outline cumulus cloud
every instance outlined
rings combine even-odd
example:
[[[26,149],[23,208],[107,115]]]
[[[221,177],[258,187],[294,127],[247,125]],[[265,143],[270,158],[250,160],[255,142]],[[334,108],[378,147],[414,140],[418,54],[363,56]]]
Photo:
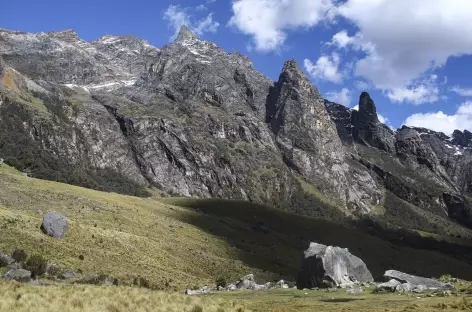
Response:
[[[333,11],[335,7],[332,0],[299,0],[295,1],[289,0],[233,0],[232,5],[233,15],[229,21],[229,25],[252,37],[254,48],[259,51],[266,52],[279,49],[284,43],[287,37],[287,31],[299,28],[308,28],[316,26],[319,22],[332,20],[334,18]]]
[[[455,86],[450,89],[450,91],[451,91],[465,97],[472,97],[472,88],[462,88],[458,86]]]
[[[325,95],[328,100],[335,103],[341,104],[348,107],[351,105],[351,94],[350,90],[346,88],[341,88],[343,89],[338,92],[329,92]]]
[[[339,5],[337,13],[355,23],[359,29],[359,33],[355,36],[344,40],[354,45],[367,47],[371,49],[366,56],[356,63],[356,74],[367,78],[373,82],[376,87],[384,89],[403,88],[415,79],[432,68],[443,66],[449,57],[472,53],[472,39],[469,35],[472,30],[472,2],[467,0],[457,0],[453,1],[445,0],[349,0]]]
[[[339,71],[340,58],[338,54],[334,53],[330,56],[323,55],[314,63],[308,59],[304,59],[304,66],[306,70],[313,78],[318,79],[322,79],[330,81],[336,83],[340,83],[343,79],[342,75]]]
[[[181,26],[185,25],[194,33],[199,36],[200,36],[207,32],[214,33],[216,32],[219,26],[219,23],[213,20],[213,13],[210,13],[205,17],[201,19],[195,19],[194,14],[198,11],[202,11],[202,6],[192,7],[183,7],[176,5],[170,5],[164,12],[163,16],[164,20],[168,21],[170,27],[173,29],[174,33],[170,39],[172,40],[176,38],[181,27]]]
[[[423,113],[419,113],[411,115],[405,120],[404,125],[411,126],[427,128],[435,131],[442,132],[451,135],[455,129],[463,130],[466,129],[472,132],[472,101],[468,101],[461,104],[454,115],[448,115],[441,111],[437,112]]]

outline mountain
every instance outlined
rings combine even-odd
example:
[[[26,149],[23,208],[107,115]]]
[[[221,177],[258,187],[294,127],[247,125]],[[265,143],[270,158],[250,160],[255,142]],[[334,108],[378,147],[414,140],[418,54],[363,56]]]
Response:
[[[350,217],[374,216],[390,223],[434,233],[467,236],[469,232],[459,224],[472,227],[472,214],[466,197],[471,191],[471,133],[457,131],[452,138],[425,129],[403,128],[395,132],[379,122],[374,102],[367,93],[361,93],[358,112],[325,100],[293,60],[286,62],[277,81],[272,81],[256,70],[248,58],[238,53],[229,53],[210,42],[199,39],[184,25],[174,42],[160,49],[132,36],[105,36],[93,42],[82,41],[73,30],[44,33],[29,33],[0,29],[0,155],[6,162],[34,176],[102,190],[145,196],[157,188],[162,194],[206,198],[215,197],[263,203],[302,214],[340,220]]]

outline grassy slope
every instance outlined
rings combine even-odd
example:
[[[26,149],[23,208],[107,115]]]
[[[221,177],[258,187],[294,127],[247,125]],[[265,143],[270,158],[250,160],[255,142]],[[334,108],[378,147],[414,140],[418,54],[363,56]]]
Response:
[[[182,290],[187,287],[200,286],[213,282],[217,276],[222,275],[231,280],[248,273],[253,273],[262,281],[274,280],[280,278],[295,280],[301,254],[310,241],[346,247],[366,261],[374,276],[380,277],[385,269],[393,268],[426,276],[438,276],[446,274],[472,279],[472,266],[438,253],[397,246],[368,235],[322,220],[314,219],[237,201],[178,199],[145,199],[91,190],[59,183],[24,177],[4,164],[0,168],[0,227],[2,231],[0,250],[10,252],[16,248],[22,248],[30,254],[40,253],[50,260],[71,268],[80,269],[86,272],[103,272],[119,279],[122,284],[131,284],[134,277],[144,276],[157,288]],[[40,213],[53,210],[62,211],[70,220],[70,229],[65,239],[58,241],[43,235],[39,229],[42,217]],[[79,259],[80,254],[84,256],[84,261]]]
[[[41,287],[4,282],[0,281],[0,291],[2,295],[0,302],[0,311],[31,312],[77,312],[81,311],[94,312],[126,312],[130,311],[137,312],[224,312],[248,312],[233,301],[226,299],[216,299],[205,297],[193,297],[176,294],[168,294],[144,289],[121,287],[108,287],[67,285],[56,287]]]

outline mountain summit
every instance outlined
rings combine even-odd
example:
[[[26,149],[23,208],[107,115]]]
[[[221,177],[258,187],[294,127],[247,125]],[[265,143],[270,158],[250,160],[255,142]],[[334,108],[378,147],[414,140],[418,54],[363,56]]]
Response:
[[[444,232],[454,221],[472,227],[472,215],[466,196],[472,192],[470,133],[456,133],[453,138],[424,129],[406,128],[396,132],[379,122],[373,99],[365,92],[360,95],[359,112],[325,100],[294,60],[286,62],[277,81],[272,81],[254,68],[249,58],[238,53],[228,53],[211,42],[199,39],[183,25],[176,40],[160,49],[132,36],[105,36],[93,42],[82,41],[75,32],[30,33],[0,30],[0,157],[9,163],[36,176],[103,190],[146,196],[150,187],[169,195],[239,199],[268,204],[290,211],[334,220],[376,214],[392,223],[432,232]]]

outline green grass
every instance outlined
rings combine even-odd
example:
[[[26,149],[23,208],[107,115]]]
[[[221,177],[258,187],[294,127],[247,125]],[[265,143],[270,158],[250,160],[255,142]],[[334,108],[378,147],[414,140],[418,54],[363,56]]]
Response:
[[[469,311],[472,307],[472,297],[453,296],[449,297],[436,296],[430,297],[423,295],[413,294],[407,295],[389,294],[377,295],[372,293],[372,289],[367,288],[364,292],[359,295],[347,295],[345,290],[339,290],[332,292],[321,290],[316,291],[308,290],[304,291],[292,290],[274,290],[266,292],[249,292],[221,293],[211,297],[226,300],[233,300],[244,306],[254,312],[287,312],[336,311],[389,312],[412,311],[424,312],[443,311]]]

